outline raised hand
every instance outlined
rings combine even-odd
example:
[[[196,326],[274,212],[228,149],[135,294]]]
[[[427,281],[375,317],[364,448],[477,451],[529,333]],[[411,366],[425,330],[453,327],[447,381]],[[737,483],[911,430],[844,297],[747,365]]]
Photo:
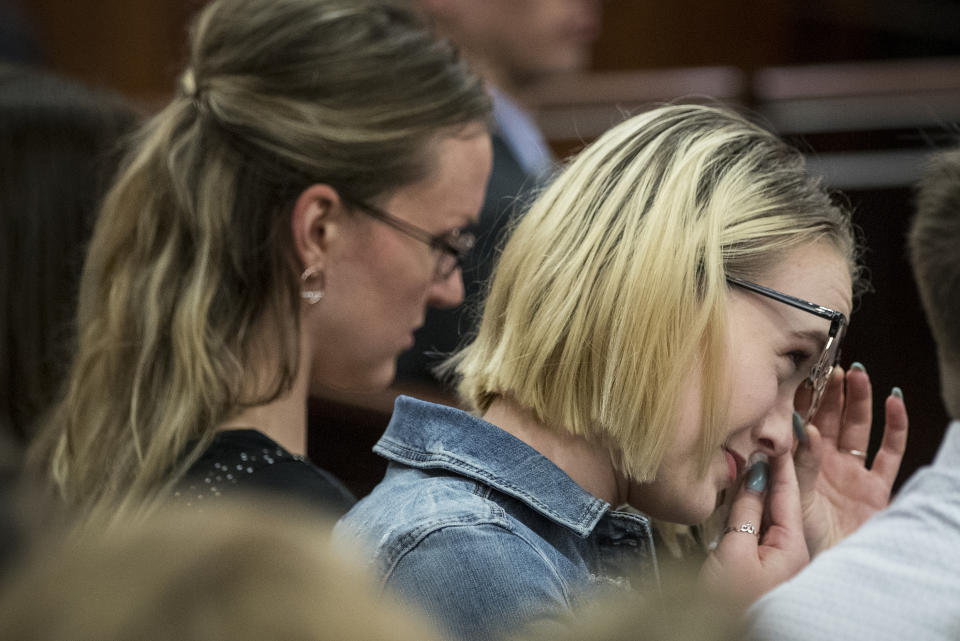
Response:
[[[866,466],[866,455],[872,421],[872,393],[869,378],[862,366],[855,364],[846,374],[839,368],[834,371],[821,405],[810,426],[796,425],[798,437],[795,460],[801,499],[805,537],[811,557],[828,548],[852,532],[877,511],[888,506],[891,490],[905,450],[908,428],[908,418],[902,396],[897,389],[886,399],[884,432],[881,446],[869,470]]]
[[[792,576],[808,562],[809,557],[804,539],[798,482],[790,452],[770,459],[768,469],[757,469],[758,465],[765,467],[767,463],[756,463],[751,467],[730,507],[728,525],[714,550],[708,556],[701,569],[699,577],[701,586],[715,597],[729,602],[732,606],[744,609],[761,595]]]

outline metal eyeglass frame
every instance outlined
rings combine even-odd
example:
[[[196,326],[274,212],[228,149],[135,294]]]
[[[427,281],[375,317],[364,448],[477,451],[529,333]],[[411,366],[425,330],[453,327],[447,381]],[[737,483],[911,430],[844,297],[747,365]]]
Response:
[[[819,357],[813,366],[805,382],[811,391],[811,400],[804,423],[809,424],[818,409],[833,370],[840,358],[840,346],[848,326],[848,321],[843,313],[812,303],[743,279],[727,276],[726,280],[730,283],[766,297],[826,319],[831,322],[827,340]]]
[[[441,252],[435,269],[434,278],[439,281],[447,280],[457,269],[464,269],[466,259],[476,242],[475,236],[471,233],[458,229],[435,235],[415,225],[397,217],[379,208],[364,202],[347,199],[348,204],[403,233],[408,236],[426,244],[433,249]],[[452,258],[452,261],[444,260],[444,257]]]

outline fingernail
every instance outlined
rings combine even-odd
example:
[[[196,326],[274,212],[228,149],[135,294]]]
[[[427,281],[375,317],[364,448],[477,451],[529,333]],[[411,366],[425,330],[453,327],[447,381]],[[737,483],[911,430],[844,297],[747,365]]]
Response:
[[[801,444],[806,443],[808,439],[803,418],[795,411],[793,414],[793,428],[796,438]]]
[[[761,493],[765,491],[767,484],[769,472],[769,465],[764,455],[760,454],[750,458],[758,459],[749,467],[745,484],[746,489],[757,493]]]
[[[891,396],[892,396],[898,399],[903,400],[903,394],[902,390],[898,387],[893,387],[891,391]]]
[[[863,364],[859,362],[853,362],[850,366],[850,370],[855,370],[863,372],[866,372],[865,368]]]

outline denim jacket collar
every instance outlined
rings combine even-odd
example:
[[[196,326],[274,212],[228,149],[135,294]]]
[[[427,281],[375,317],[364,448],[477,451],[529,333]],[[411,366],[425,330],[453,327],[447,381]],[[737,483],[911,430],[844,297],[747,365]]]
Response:
[[[551,520],[569,528],[582,537],[587,538],[610,507],[608,503],[591,495],[551,461],[520,440],[492,424],[457,409],[401,396],[396,401],[393,415],[385,433],[374,448],[375,452],[390,460],[421,469],[444,469],[483,483],[522,502]],[[641,528],[649,527],[647,519],[639,515],[614,513]]]

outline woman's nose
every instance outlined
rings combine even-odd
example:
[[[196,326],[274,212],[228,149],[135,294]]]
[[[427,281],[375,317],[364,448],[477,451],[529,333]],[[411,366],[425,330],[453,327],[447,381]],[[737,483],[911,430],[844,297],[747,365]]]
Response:
[[[441,309],[454,307],[463,302],[464,296],[464,287],[461,269],[456,269],[446,278],[442,280],[438,280],[431,283],[428,291],[427,302],[428,306]]]
[[[761,450],[769,456],[776,456],[784,454],[792,448],[794,435],[793,426],[793,420],[794,406],[791,398],[786,400],[774,407],[766,418],[756,430],[754,436]]]

